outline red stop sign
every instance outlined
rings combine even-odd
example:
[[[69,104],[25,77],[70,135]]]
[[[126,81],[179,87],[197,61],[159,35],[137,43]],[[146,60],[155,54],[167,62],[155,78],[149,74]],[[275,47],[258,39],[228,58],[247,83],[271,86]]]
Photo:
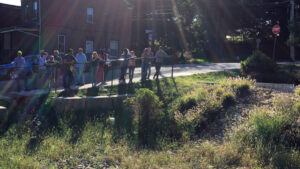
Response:
[[[272,29],[272,32],[275,34],[279,34],[280,32],[280,26],[278,25],[274,25]]]

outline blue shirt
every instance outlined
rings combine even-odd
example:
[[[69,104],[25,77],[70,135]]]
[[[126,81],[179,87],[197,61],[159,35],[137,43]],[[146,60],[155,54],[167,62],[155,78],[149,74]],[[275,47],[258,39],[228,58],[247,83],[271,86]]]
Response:
[[[14,67],[25,67],[26,63],[24,57],[16,57],[14,60]]]
[[[75,65],[76,68],[83,68],[85,63],[87,63],[87,59],[86,55],[82,53],[83,54],[77,54],[75,58],[76,58],[78,64]]]
[[[42,70],[46,70],[46,67],[44,66],[46,62],[46,59],[40,56],[39,59],[39,63],[41,71]]]
[[[124,58],[124,61],[122,61],[120,66],[123,67],[129,66],[128,65],[129,58],[133,57],[129,54],[126,55],[122,54],[120,58]]]

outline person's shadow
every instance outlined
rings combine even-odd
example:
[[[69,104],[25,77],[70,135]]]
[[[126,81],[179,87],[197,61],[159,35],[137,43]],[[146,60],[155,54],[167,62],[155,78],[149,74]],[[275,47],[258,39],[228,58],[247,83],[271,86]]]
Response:
[[[125,83],[119,83],[118,88],[118,95],[123,95],[127,93],[127,84]]]
[[[87,91],[87,96],[98,96],[99,88],[100,87],[90,87],[92,88],[88,88]]]
[[[78,93],[78,89],[75,90],[71,89],[65,89],[65,90],[59,93],[58,96],[59,97],[73,97]]]
[[[152,81],[150,80],[145,80],[147,81],[142,81],[141,84],[142,88],[147,88],[151,90],[152,90],[153,85],[152,87]]]

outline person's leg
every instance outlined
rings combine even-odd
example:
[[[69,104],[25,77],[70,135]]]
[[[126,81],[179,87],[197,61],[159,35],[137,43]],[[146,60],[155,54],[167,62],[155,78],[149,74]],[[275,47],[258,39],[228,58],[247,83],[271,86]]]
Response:
[[[102,67],[100,67],[100,73],[101,77],[100,78],[101,82],[104,82],[104,68]]]
[[[146,80],[146,74],[147,74],[146,70],[147,72],[146,68],[146,64],[142,64],[141,69],[142,73],[141,71],[141,77],[142,75],[141,79],[142,81]]]
[[[160,63],[156,63],[155,70],[156,68],[156,70],[155,74],[153,78],[156,78],[154,77],[158,78],[160,73],[160,69],[161,67]]]
[[[151,64],[148,64],[148,70],[147,79],[149,79],[151,75]]]
[[[121,66],[120,69],[120,74],[119,81],[121,81],[125,78],[123,78],[124,74],[123,76],[124,72],[124,67]]]
[[[129,69],[129,80],[131,83],[132,79],[132,68],[134,67],[130,66]]]
[[[132,69],[131,74],[132,72],[131,79],[131,83],[134,77],[134,75],[135,67],[133,65]]]
[[[93,74],[92,75],[93,83],[94,87],[97,83],[98,77],[99,79],[98,74],[98,67],[93,67]]]
[[[80,84],[80,69],[81,68],[77,67],[75,69],[75,74],[74,78],[75,76],[75,81],[76,85]]]
[[[81,67],[80,71],[81,75],[81,81],[80,79],[81,84],[85,84],[85,80],[84,67]]]
[[[99,65],[97,72],[97,83],[100,83],[100,77],[101,69]]]
[[[104,84],[107,80],[108,66],[106,64],[104,67]]]

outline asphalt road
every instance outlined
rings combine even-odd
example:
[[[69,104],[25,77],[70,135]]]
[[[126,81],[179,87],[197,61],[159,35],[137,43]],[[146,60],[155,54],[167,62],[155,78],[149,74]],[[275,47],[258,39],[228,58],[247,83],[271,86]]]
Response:
[[[208,64],[190,64],[178,65],[174,65],[174,70],[173,75],[174,77],[185,76],[189,76],[189,75],[205,73],[222,71],[227,70],[239,69],[240,67],[240,63],[212,63]],[[11,92],[11,86],[15,84],[15,82],[13,81],[3,81],[1,82],[0,83],[0,88],[2,89],[1,93],[4,93]],[[161,74],[160,78],[169,77],[171,77],[172,71],[172,66],[163,66],[161,69]],[[136,67],[133,82],[139,82],[141,79],[141,67]],[[26,95],[30,95],[39,93],[44,91],[38,91],[34,90],[36,91],[23,91],[18,93],[14,92],[15,94]],[[115,85],[116,85],[120,82],[118,80],[119,70],[114,70],[113,83]],[[79,87],[73,87],[75,88],[84,89],[92,87],[92,85],[91,84],[87,84]],[[108,72],[108,81],[106,85],[111,85],[111,79],[112,71]],[[150,79],[152,79],[155,72],[155,68],[154,65],[151,69],[151,75]],[[60,87],[57,91],[59,92],[64,90]],[[89,74],[86,74],[87,79],[90,79]],[[126,82],[128,82],[128,74],[126,77]]]
[[[178,65],[174,65],[173,76],[173,77],[186,76],[192,75],[195,74],[200,74],[212,72],[216,72],[220,71],[229,70],[240,69],[240,63],[212,63],[208,64],[192,64]],[[161,72],[162,76],[160,76],[160,78],[169,77],[171,77],[172,73],[172,66],[165,66],[161,68]],[[135,70],[133,81],[134,82],[139,82],[141,79],[141,68],[137,67]],[[155,67],[151,67],[151,75],[150,79],[152,79],[155,72]],[[90,88],[92,84],[88,84],[83,86],[79,87],[79,89]],[[116,85],[119,83],[118,77],[114,76],[114,79],[113,84]],[[108,78],[108,81],[106,85],[111,85],[111,78]],[[119,75],[119,71],[115,71],[114,75]],[[126,77],[126,82],[129,82],[128,75]],[[108,72],[108,77],[111,77],[111,72]]]

